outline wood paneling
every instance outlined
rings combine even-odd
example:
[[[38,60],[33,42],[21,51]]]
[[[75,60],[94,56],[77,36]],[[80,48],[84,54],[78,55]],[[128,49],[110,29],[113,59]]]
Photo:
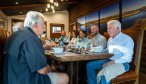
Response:
[[[146,29],[144,32],[144,36],[142,49],[142,53],[141,56],[142,54],[141,58],[141,62],[140,71],[144,73],[146,73]]]
[[[110,5],[115,2],[118,2],[120,0],[85,0],[79,4],[73,8],[74,9],[69,10],[69,22],[72,23],[74,22],[79,18],[94,12],[106,6]]]

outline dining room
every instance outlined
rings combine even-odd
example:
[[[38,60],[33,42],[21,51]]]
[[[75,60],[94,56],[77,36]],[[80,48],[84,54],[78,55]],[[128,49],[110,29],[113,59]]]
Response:
[[[146,50],[145,42],[146,18],[146,0],[138,0],[140,1],[134,0],[96,0],[1,0],[0,3],[0,59],[0,83],[2,83],[3,77],[4,55],[4,46],[8,38],[14,33],[13,30],[15,26],[20,22],[24,24],[25,19],[27,16],[26,14],[30,11],[36,11],[42,13],[44,17],[44,24],[45,28],[41,35],[38,36],[42,43],[46,53],[45,53],[48,59],[55,60],[56,63],[52,66],[59,70],[57,66],[65,68],[64,72],[68,74],[69,78],[69,84],[89,84],[86,71],[86,62],[90,61],[102,59],[109,58],[115,54],[109,52],[102,46],[98,46],[91,45],[92,41],[91,40],[96,36],[92,34],[92,26],[97,26],[99,32],[102,36],[106,37],[108,43],[109,36],[107,31],[109,30],[108,26],[108,22],[112,20],[118,20],[121,24],[121,28],[122,26],[121,32],[122,32],[128,29],[141,29],[143,30],[141,34],[140,39],[133,43],[140,42],[139,55],[140,56],[135,66],[136,68],[134,74],[136,75],[127,76],[132,79],[132,82],[128,80],[128,82],[122,84],[128,84],[128,83],[132,84],[133,82],[137,84],[145,84],[146,72],[146,58],[145,54]],[[62,53],[59,55],[53,54],[56,52]],[[85,40],[82,45],[82,39]],[[132,34],[133,36],[136,37],[135,34]],[[78,40],[74,40],[75,37]],[[60,48],[57,51],[56,48]],[[134,47],[133,49],[135,49],[135,45]]]

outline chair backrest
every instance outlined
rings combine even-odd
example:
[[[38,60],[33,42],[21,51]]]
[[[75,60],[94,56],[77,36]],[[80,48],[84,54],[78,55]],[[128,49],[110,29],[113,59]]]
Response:
[[[0,29],[0,84],[2,83],[3,73],[3,67],[4,63],[3,65],[4,61],[3,63],[4,59],[4,54],[3,50],[5,42],[7,38],[6,33],[5,35],[5,30],[1,28]]]
[[[122,31],[122,32],[128,35],[133,39],[134,43],[134,50],[133,59],[131,63],[131,69],[137,70],[135,71],[137,72],[138,71],[139,72],[140,65],[141,53],[143,38],[144,30],[139,28],[131,28],[123,30]],[[109,36],[107,32],[105,32],[104,35],[106,38],[107,40],[109,37]]]

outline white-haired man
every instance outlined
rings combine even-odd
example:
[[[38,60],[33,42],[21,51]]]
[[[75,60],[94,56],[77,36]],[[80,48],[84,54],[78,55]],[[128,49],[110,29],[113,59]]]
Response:
[[[113,53],[114,54],[111,58],[102,60],[92,61],[87,63],[87,72],[88,84],[110,84],[110,81],[114,78],[123,73],[129,70],[130,65],[129,64],[132,60],[133,50],[134,46],[134,42],[133,42],[132,38],[125,34],[121,32],[121,23],[117,20],[112,20],[107,23],[107,31],[110,37],[108,40],[107,47],[109,53]],[[99,70],[99,72],[97,75],[96,71]]]
[[[31,11],[27,13],[24,23],[24,27],[22,30],[12,34],[8,40],[5,47],[5,55],[4,80],[4,84],[68,84],[69,78],[67,77],[69,76],[64,73],[55,73],[51,72],[51,68],[50,67],[47,63],[47,60],[44,53],[44,49],[40,40],[38,37],[45,31],[44,15],[39,12],[33,11]]]

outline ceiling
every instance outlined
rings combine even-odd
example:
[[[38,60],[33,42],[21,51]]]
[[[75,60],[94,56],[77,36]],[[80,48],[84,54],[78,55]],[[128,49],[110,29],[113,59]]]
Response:
[[[7,16],[22,15],[27,13],[27,12],[31,10],[33,11],[46,12],[47,4],[48,4],[50,0],[0,0],[0,10],[2,10]],[[54,6],[55,11],[69,10],[74,7],[74,6],[78,4],[82,1],[84,0],[55,0],[53,1],[58,1],[59,6],[57,7],[58,6]],[[52,12],[52,9],[50,8],[48,8],[48,12]]]

